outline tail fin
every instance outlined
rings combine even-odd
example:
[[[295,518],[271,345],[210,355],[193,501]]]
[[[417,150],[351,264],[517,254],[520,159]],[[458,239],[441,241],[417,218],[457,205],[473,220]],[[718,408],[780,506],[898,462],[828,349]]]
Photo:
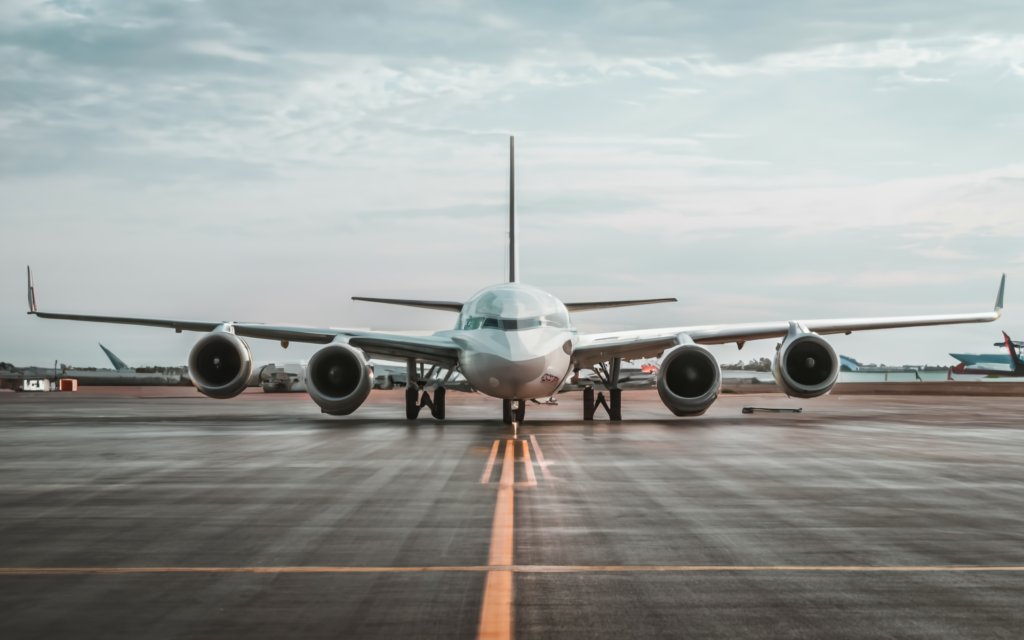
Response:
[[[508,282],[514,283],[519,281],[518,264],[518,251],[516,237],[515,206],[515,181],[514,158],[514,136],[510,136],[510,146],[509,203],[508,259],[509,270],[508,277]]]
[[[1011,369],[1016,373],[1024,374],[1024,362],[1018,352],[1015,344],[1005,331],[1002,334],[1004,339],[1003,343],[1008,351],[1011,363]]]
[[[34,314],[37,312],[37,308],[34,283],[30,266],[27,266],[28,299],[29,314]]]
[[[130,370],[130,367],[119,358],[111,351],[99,342],[99,345],[117,371],[125,371]]]

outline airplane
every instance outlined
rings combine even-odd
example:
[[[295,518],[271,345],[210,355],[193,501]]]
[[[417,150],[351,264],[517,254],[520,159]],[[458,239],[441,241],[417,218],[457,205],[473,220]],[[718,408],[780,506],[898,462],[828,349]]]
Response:
[[[573,326],[573,314],[594,310],[672,302],[675,298],[564,302],[548,292],[520,282],[516,225],[514,137],[509,138],[508,281],[484,288],[463,302],[354,296],[353,300],[447,311],[457,315],[454,328],[423,337],[364,330],[263,324],[225,320],[186,320],[46,312],[38,310],[32,274],[28,268],[29,313],[40,318],[150,326],[205,333],[192,348],[187,362],[190,375],[199,392],[216,399],[232,398],[243,391],[254,364],[247,338],[279,341],[283,348],[293,341],[326,345],[310,358],[305,376],[308,393],[324,414],[349,415],[367,399],[374,382],[369,358],[405,361],[408,375],[405,396],[406,419],[415,420],[426,406],[436,420],[445,419],[445,382],[458,372],[477,391],[502,400],[502,419],[505,424],[522,423],[528,399],[550,398],[582,370],[592,370],[609,392],[595,404],[593,386],[583,387],[583,419],[592,421],[597,403],[606,407],[610,420],[622,420],[620,376],[623,360],[663,357],[656,384],[661,400],[675,416],[698,416],[706,412],[720,394],[722,375],[716,359],[706,345],[734,343],[739,347],[752,340],[779,339],[772,369],[777,383],[790,397],[813,398],[830,392],[837,379],[841,360],[823,336],[857,331],[995,321],[1001,317],[1005,285],[1004,273],[992,312],[851,319],[800,320],[669,327],[600,333],[581,333]],[[432,375],[421,376],[422,365],[429,365]]]
[[[1024,343],[1012,340],[1006,332],[1002,332],[1003,342],[996,342],[993,346],[1005,347],[1007,354],[949,354],[960,362],[950,369],[950,379],[953,373],[960,375],[983,375],[991,377],[1024,377],[1024,360],[1021,356],[1021,351],[1024,347]]]

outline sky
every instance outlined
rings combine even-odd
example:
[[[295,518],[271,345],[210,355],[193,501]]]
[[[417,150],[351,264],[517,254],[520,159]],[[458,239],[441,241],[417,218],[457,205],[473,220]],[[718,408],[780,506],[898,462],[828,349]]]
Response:
[[[1021,337],[1024,271],[1024,15],[1016,1],[524,2],[92,1],[5,0],[0,9],[0,360],[21,364],[107,365],[99,341],[130,364],[182,364],[197,335],[156,329],[43,320],[25,315],[25,265],[32,264],[42,310],[188,319],[256,321],[387,330],[450,329],[451,314],[351,302],[352,295],[461,299],[503,278],[509,135],[515,134],[521,278],[568,301],[677,296],[678,304],[577,314],[582,332],[729,322],[986,311],[991,308],[1001,272],[1008,275],[1006,315],[996,324],[870,332],[831,339],[838,351],[866,363],[952,364],[947,352],[988,351],[1002,329]],[[315,348],[252,341],[258,362],[308,358]],[[774,342],[713,348],[723,363],[771,355]]]

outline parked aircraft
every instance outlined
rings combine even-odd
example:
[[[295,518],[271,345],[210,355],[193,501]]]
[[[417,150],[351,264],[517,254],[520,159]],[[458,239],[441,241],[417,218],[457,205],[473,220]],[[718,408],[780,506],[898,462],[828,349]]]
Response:
[[[179,368],[153,368],[139,370],[128,366],[110,350],[100,343],[101,348],[114,366],[114,370],[96,369],[85,369],[65,366],[57,367],[15,367],[6,363],[0,363],[0,388],[20,389],[22,381],[40,379],[54,381],[58,378],[72,378],[77,380],[80,386],[169,386],[186,385],[190,383]]]
[[[994,321],[1001,316],[1005,283],[1004,274],[992,312],[852,319],[796,320],[734,324],[684,326],[603,333],[580,333],[573,327],[572,314],[598,309],[675,302],[676,298],[575,302],[565,303],[543,290],[520,282],[515,209],[514,140],[510,138],[510,168],[507,282],[485,288],[464,302],[431,300],[353,297],[364,301],[448,311],[458,315],[454,328],[427,336],[411,336],[372,331],[262,324],[224,320],[185,320],[45,312],[37,309],[34,285],[29,269],[29,312],[41,318],[151,326],[205,333],[192,348],[188,362],[191,379],[201,392],[213,398],[230,398],[242,392],[253,370],[252,354],[245,338],[276,340],[284,346],[293,341],[327,345],[310,358],[305,377],[309,394],[325,413],[345,416],[364,403],[374,385],[369,358],[405,361],[409,383],[406,388],[406,418],[415,419],[426,405],[437,420],[445,417],[445,383],[459,372],[474,389],[503,401],[503,422],[522,422],[528,399],[549,398],[580,370],[593,370],[608,391],[607,409],[611,420],[622,419],[620,377],[623,361],[663,356],[656,385],[663,403],[677,416],[702,415],[718,397],[722,378],[718,362],[705,345],[779,338],[772,372],[780,387],[793,397],[812,398],[829,392],[838,378],[840,361],[834,349],[822,336],[856,331]],[[593,386],[583,389],[584,419],[592,419],[595,405]],[[421,375],[420,365],[430,365],[431,375]]]
[[[1021,351],[1024,343],[1012,340],[1006,332],[1002,332],[1003,342],[995,342],[993,346],[1005,347],[1006,353],[1000,354],[949,354],[959,360],[959,364],[951,368],[950,373],[961,375],[985,375],[991,377],[1024,377],[1024,360],[1021,356]]]

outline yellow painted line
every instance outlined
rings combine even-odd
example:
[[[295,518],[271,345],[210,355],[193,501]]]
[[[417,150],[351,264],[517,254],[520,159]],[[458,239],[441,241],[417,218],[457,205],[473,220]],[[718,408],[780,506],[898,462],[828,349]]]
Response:
[[[491,568],[486,577],[478,634],[478,639],[505,640],[513,637],[513,573],[511,569],[513,562],[515,466],[515,440],[507,440],[506,444],[493,521],[488,563]]]
[[[527,481],[523,486],[529,487],[536,486],[537,482],[530,453],[529,443],[525,440],[522,441],[523,449],[523,454]]]
[[[510,571],[488,571],[486,579],[480,624],[477,637],[483,640],[504,640],[512,638],[512,598],[513,578],[514,574]]]
[[[480,484],[486,484],[489,482],[495,462],[500,443],[500,440],[495,440],[490,451],[489,458],[484,471],[481,477]]]
[[[492,534],[488,565],[509,566],[513,564],[514,495],[514,488],[515,466],[514,462],[515,452],[514,441],[509,440],[506,444],[495,511],[492,526]]]
[[[540,466],[541,472],[545,480],[552,480],[553,478],[547,468],[548,465],[535,435],[531,434],[530,439],[533,445],[533,448],[536,454],[538,465]]]
[[[893,565],[887,566],[865,565],[603,565],[440,565],[395,567],[381,566],[323,566],[155,567],[0,567],[0,576],[170,574],[361,574],[384,573],[475,573],[502,574],[525,573],[625,573],[756,572],[775,573],[792,572],[877,573],[886,572],[921,573],[1024,572],[1024,565]]]

